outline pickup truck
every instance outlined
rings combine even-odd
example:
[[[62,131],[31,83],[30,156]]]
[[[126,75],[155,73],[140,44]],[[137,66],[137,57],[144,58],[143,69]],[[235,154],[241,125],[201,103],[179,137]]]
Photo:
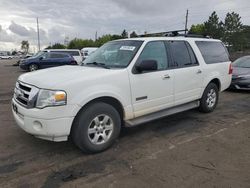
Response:
[[[25,131],[39,138],[54,141],[65,141],[70,138],[82,151],[93,153],[100,152],[110,147],[118,137],[122,126],[134,126],[173,114],[195,108],[206,113],[211,112],[216,108],[220,93],[230,86],[232,75],[232,67],[226,48],[220,40],[200,38],[180,37],[147,37],[145,38],[125,39],[113,41],[106,43],[87,59],[82,66],[64,66],[23,74],[17,80],[12,101],[12,111],[17,124]]]

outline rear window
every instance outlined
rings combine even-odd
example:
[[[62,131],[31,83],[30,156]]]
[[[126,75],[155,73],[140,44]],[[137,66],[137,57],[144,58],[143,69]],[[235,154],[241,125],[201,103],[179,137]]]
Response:
[[[204,59],[207,64],[212,64],[216,63],[225,62],[229,61],[229,58],[228,53],[225,47],[222,42],[204,41],[196,41],[196,45],[197,45]]]

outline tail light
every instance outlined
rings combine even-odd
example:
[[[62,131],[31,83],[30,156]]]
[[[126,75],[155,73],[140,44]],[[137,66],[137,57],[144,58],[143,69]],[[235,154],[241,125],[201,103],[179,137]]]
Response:
[[[233,72],[232,62],[229,67],[229,73],[227,74],[232,74]]]

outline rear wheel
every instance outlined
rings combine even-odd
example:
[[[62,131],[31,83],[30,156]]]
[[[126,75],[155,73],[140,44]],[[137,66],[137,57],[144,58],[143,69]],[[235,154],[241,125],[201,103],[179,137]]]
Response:
[[[216,107],[218,102],[219,94],[218,88],[216,84],[212,83],[210,83],[206,88],[204,91],[204,92],[200,101],[200,105],[199,110],[202,112],[208,113],[213,111]]]
[[[29,70],[30,72],[38,70],[38,66],[36,64],[32,64],[30,65],[29,66]]]
[[[121,127],[121,121],[120,116],[116,109],[112,106],[108,104],[101,102],[97,102],[99,103],[94,103],[88,106],[79,113],[75,120],[72,128],[71,135],[75,144],[82,150],[89,153],[95,153],[103,151],[111,146],[119,135]]]

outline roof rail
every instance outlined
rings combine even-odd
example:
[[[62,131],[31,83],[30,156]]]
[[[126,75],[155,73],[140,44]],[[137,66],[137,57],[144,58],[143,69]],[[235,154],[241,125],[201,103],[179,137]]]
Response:
[[[137,36],[140,37],[158,37],[162,36],[171,37],[176,37],[180,36],[185,37],[203,38],[210,38],[209,36],[205,35],[189,34],[181,34],[178,32],[184,32],[189,30],[175,30],[173,31],[160,32],[156,33],[147,33],[140,35]]]

